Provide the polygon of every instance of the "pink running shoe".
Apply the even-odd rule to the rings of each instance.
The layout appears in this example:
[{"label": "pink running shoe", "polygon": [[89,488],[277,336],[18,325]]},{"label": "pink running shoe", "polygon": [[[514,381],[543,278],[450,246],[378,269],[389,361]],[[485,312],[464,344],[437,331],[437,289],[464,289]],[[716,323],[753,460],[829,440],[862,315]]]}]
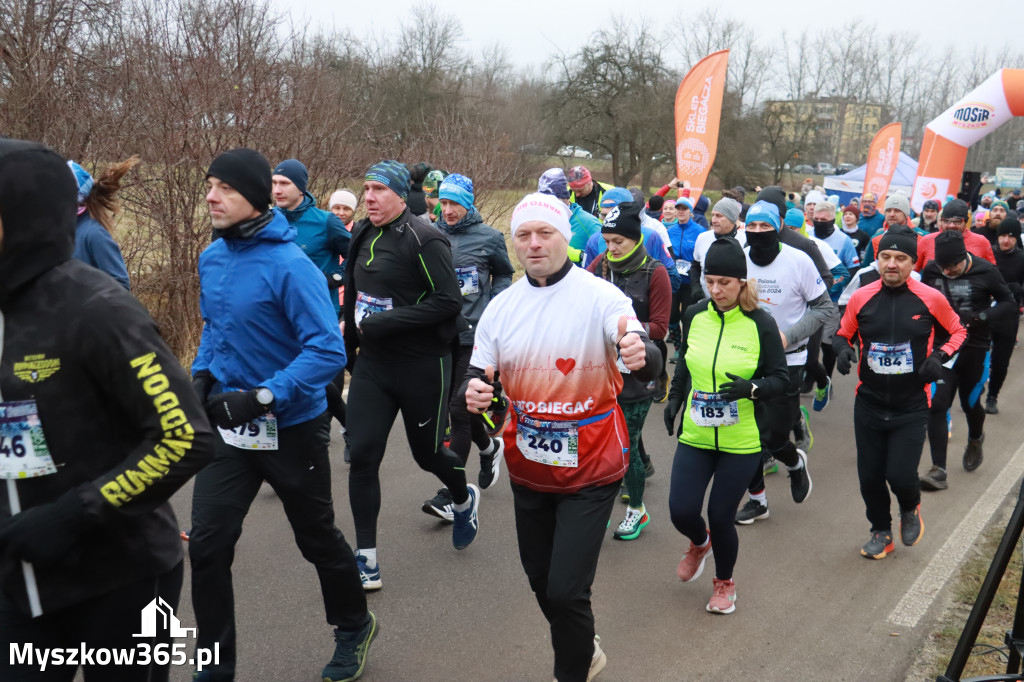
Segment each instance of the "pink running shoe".
[{"label": "pink running shoe", "polygon": [[707,611],[713,613],[728,614],[735,611],[735,606],[736,594],[734,580],[720,580],[714,577],[713,582],[713,594],[706,607]]},{"label": "pink running shoe", "polygon": [[681,560],[677,570],[677,574],[680,580],[684,582],[691,582],[699,578],[703,571],[707,556],[711,553],[710,535],[708,535],[709,540],[704,547],[698,547],[691,542],[687,551]]}]

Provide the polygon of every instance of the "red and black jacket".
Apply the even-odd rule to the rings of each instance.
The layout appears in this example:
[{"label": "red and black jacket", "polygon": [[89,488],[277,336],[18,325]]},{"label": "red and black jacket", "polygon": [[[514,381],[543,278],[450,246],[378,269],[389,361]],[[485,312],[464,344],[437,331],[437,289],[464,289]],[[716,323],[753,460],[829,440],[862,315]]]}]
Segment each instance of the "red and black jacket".
[{"label": "red and black jacket", "polygon": [[[879,280],[857,290],[849,302],[833,345],[837,352],[847,343],[859,342],[862,350],[858,370],[859,381],[856,391],[858,397],[880,407],[902,412],[927,408],[930,403],[927,385],[917,373],[923,361],[932,353],[936,327],[949,338],[941,348],[949,357],[960,348],[967,336],[958,315],[939,291],[910,278],[905,284],[898,287],[887,287]],[[911,345],[914,372],[905,374],[877,374],[869,367],[867,357],[872,343],[897,344],[907,342]]]}]

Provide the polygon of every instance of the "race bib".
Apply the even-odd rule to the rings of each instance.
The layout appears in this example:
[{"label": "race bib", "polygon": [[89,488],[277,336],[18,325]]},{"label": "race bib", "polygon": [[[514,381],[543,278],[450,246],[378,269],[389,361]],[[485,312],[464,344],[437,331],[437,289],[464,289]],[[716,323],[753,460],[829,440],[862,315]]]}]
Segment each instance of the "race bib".
[{"label": "race bib", "polygon": [[34,400],[0,403],[0,479],[21,479],[42,476],[57,473],[57,469],[51,458],[38,414],[37,404]]},{"label": "race bib", "polygon": [[237,448],[251,450],[278,450],[278,430],[276,418],[271,412],[250,422],[231,429],[218,428],[223,441],[227,444]]},{"label": "race bib", "polygon": [[913,353],[909,341],[897,344],[882,344],[873,342],[869,350],[867,359],[869,368],[877,374],[894,375],[908,374],[914,372],[913,359]]},{"label": "race bib", "polygon": [[695,425],[706,427],[721,427],[734,425],[739,422],[738,405],[737,401],[728,401],[719,393],[712,393],[693,390],[691,398],[690,416]]},{"label": "race bib", "polygon": [[675,262],[676,269],[678,274],[684,276],[688,275],[691,267],[691,261],[686,260],[682,259],[676,259]]},{"label": "race bib", "polygon": [[576,422],[535,420],[523,415],[518,415],[516,441],[518,450],[529,460],[550,466],[576,468],[578,464],[578,428]]},{"label": "race bib", "polygon": [[479,293],[480,289],[479,282],[479,274],[476,266],[468,266],[464,267],[456,267],[455,270],[459,283],[461,294],[465,296],[472,294]]},{"label": "race bib", "polygon": [[360,327],[363,320],[370,315],[393,309],[393,302],[391,298],[378,297],[374,297],[360,291],[357,294],[354,317],[357,328]]}]

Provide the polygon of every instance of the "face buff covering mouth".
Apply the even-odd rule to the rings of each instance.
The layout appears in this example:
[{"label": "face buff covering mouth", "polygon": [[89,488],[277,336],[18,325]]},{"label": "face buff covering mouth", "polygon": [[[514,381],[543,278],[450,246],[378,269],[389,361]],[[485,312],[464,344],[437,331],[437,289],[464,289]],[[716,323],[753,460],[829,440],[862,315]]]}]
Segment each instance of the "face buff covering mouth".
[{"label": "face buff covering mouth", "polygon": [[778,232],[774,230],[769,231],[759,232],[746,231],[750,259],[755,264],[762,267],[766,266],[773,262],[779,252],[780,244]]}]

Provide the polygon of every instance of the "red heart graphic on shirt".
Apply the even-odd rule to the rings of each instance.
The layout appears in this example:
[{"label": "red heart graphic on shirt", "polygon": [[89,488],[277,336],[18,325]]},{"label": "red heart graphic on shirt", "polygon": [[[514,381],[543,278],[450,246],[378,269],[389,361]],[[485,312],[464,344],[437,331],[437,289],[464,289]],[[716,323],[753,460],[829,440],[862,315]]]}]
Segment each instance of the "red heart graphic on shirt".
[{"label": "red heart graphic on shirt", "polygon": [[570,358],[568,359],[557,359],[555,363],[557,369],[563,373],[566,376],[572,371],[576,364],[576,360]]}]

